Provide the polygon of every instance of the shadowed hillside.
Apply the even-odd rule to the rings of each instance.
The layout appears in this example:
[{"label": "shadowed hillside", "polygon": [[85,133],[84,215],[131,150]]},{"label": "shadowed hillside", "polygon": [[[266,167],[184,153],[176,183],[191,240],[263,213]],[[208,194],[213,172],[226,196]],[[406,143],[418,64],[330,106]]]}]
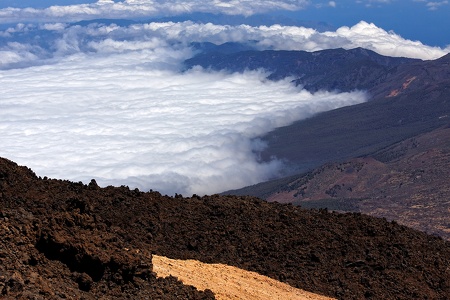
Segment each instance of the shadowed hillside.
[{"label": "shadowed hillside", "polygon": [[372,51],[361,48],[348,50],[340,49],[330,49],[313,52],[301,51],[277,51],[271,50],[259,51],[241,48],[252,46],[236,44],[231,52],[230,43],[219,45],[208,44],[202,47],[196,46],[204,52],[184,62],[187,69],[197,65],[207,69],[220,70],[227,70],[231,72],[241,72],[248,70],[264,69],[271,74],[267,77],[272,80],[278,80],[288,77],[292,77],[296,84],[302,86],[312,92],[320,90],[337,91],[367,90],[385,80],[389,75],[392,69],[400,65],[420,61],[415,59],[389,57],[380,55]]},{"label": "shadowed hillside", "polygon": [[368,102],[323,113],[307,120],[297,122],[292,125],[277,129],[262,138],[268,143],[268,148],[262,153],[262,157],[266,159],[275,156],[285,160],[302,170],[327,162],[365,155],[372,153],[395,143],[422,133],[428,132],[445,125],[449,122],[450,110],[450,54],[441,59],[404,65],[395,68],[385,81],[368,90],[375,96]]},{"label": "shadowed hillside", "polygon": [[433,61],[420,61],[411,59],[385,57],[368,50],[358,48],[350,50],[336,49],[319,51],[311,53],[302,51],[245,51],[228,54],[209,52],[197,56],[186,62],[187,66],[199,65],[217,70],[243,71],[263,68],[272,74],[268,78],[278,79],[290,76],[295,82],[311,91],[324,90],[351,91],[357,89],[367,91],[370,98],[369,102],[325,112],[306,120],[299,121],[289,126],[278,128],[261,138],[269,145],[260,155],[263,160],[269,160],[274,157],[285,160],[291,174],[299,173],[328,162],[369,154],[395,143],[422,133],[430,131],[448,123],[450,112],[450,54]]},{"label": "shadowed hillside", "polygon": [[150,261],[151,253],[181,259],[193,258],[206,262],[222,263],[257,272],[306,290],[342,299],[445,299],[450,297],[450,248],[447,242],[392,222],[363,215],[330,213],[324,210],[307,210],[292,206],[265,202],[252,197],[194,196],[190,198],[163,196],[157,192],[145,193],[125,187],[99,188],[94,180],[88,185],[66,181],[37,177],[30,169],[0,158],[0,244],[0,291],[4,297],[25,299],[74,298],[96,299],[102,297],[144,299],[212,299],[211,292],[200,293],[192,288],[182,285],[173,278],[156,279]]}]

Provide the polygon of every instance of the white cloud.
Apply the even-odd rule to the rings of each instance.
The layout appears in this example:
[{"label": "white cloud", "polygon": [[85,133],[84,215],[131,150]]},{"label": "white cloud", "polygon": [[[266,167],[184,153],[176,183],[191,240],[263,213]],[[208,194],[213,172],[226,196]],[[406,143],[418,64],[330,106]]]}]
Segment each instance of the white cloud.
[{"label": "white cloud", "polygon": [[326,3],[316,3],[314,6],[319,9],[321,8],[328,7],[334,7],[332,8],[336,7],[336,2],[334,1],[330,1]]},{"label": "white cloud", "polygon": [[383,3],[387,4],[393,2],[390,0],[356,0],[358,1],[354,1],[359,4],[363,4],[365,3],[368,7],[372,6],[372,3]]},{"label": "white cloud", "polygon": [[[341,27],[337,31],[319,32],[310,28],[277,25],[254,27],[248,25],[232,26],[228,25],[200,24],[188,21],[179,23],[168,22],[162,23],[137,24],[126,27],[120,27],[113,24],[108,26],[93,24],[86,27],[78,26],[69,26],[63,23],[51,24],[45,24],[37,26],[20,24],[15,27],[0,32],[0,36],[6,41],[0,48],[4,56],[0,61],[0,68],[4,69],[13,66],[39,64],[44,60],[80,52],[98,51],[97,47],[104,47],[109,43],[108,47],[127,47],[131,50],[143,49],[151,46],[152,43],[161,42],[185,46],[192,42],[212,42],[218,44],[229,42],[241,42],[256,41],[255,46],[261,49],[318,51],[323,49],[338,48],[349,49],[359,47],[370,49],[382,55],[426,59],[436,59],[450,52],[450,46],[445,49],[424,45],[418,41],[407,40],[392,32],[388,32],[374,25],[362,21],[351,27]],[[102,45],[96,45],[99,40]],[[16,35],[20,41],[16,41]],[[28,35],[28,39],[23,38]]]},{"label": "white cloud", "polygon": [[[285,125],[318,112],[365,101],[364,93],[333,94],[324,92],[313,95],[294,87],[288,80],[273,82],[265,80],[266,73],[258,72],[241,74],[209,73],[197,68],[183,75],[173,70],[177,64],[191,55],[190,49],[173,47],[165,41],[155,38],[151,40],[120,41],[109,39],[102,39],[90,42],[91,49],[96,49],[95,53],[77,53],[61,57],[51,64],[26,68],[0,71],[0,132],[0,155],[32,168],[39,175],[88,182],[93,177],[101,184],[127,185],[145,190],[152,189],[168,193],[212,193],[256,183],[276,175],[281,166],[279,161],[259,163],[253,151],[262,145],[252,143],[252,139],[276,127]],[[68,39],[67,44],[76,44]]]},{"label": "white cloud", "polygon": [[449,4],[449,1],[447,0],[441,1],[437,1],[419,0],[413,0],[413,2],[419,2],[424,3],[427,8],[428,6],[428,10],[433,11],[438,9]]},{"label": "white cloud", "polygon": [[18,64],[31,62],[35,61],[40,58],[32,52],[33,48],[32,46],[15,42],[8,42],[4,47],[0,47],[0,67],[4,65]]},{"label": "white cloud", "polygon": [[362,21],[352,27],[342,27],[334,32],[319,32],[310,28],[277,25],[253,27],[247,25],[233,26],[206,24],[197,24],[189,22],[179,23],[152,23],[144,26],[147,30],[152,31],[162,36],[166,35],[170,38],[185,41],[210,41],[221,44],[230,41],[240,42],[251,41],[256,41],[260,49],[295,50],[315,51],[333,48],[339,48],[350,49],[358,47],[367,48],[385,56],[405,57],[425,59],[435,59],[447,54],[450,50],[425,45],[418,41],[413,41],[405,39],[393,32],[388,32],[373,24]]},{"label": "white cloud", "polygon": [[140,1],[132,0],[126,0],[124,1],[98,1],[97,3],[61,6],[52,6],[44,9],[26,8],[22,9],[18,8],[5,8],[0,10],[0,23],[25,22],[41,21],[42,22],[66,22],[100,18],[126,18],[147,17],[165,15],[175,15],[194,12],[221,13],[232,15],[243,15],[248,16],[253,14],[266,12],[274,10],[298,10],[303,8],[310,2],[306,0],[284,0],[280,1],[268,0],[255,1],[245,0],[218,0],[212,1],[190,0],[173,0],[169,1],[161,0],[144,0]]},{"label": "white cloud", "polygon": [[39,25],[40,29],[52,31],[63,31],[67,26],[67,24],[63,23],[47,23]]},{"label": "white cloud", "polygon": [[295,50],[315,51],[333,48],[340,48],[349,49],[359,47],[367,48],[383,55],[399,57],[407,57],[425,59],[435,59],[447,54],[450,50],[425,45],[418,41],[413,41],[405,39],[393,32],[388,32],[372,24],[362,21],[352,27],[342,27],[334,32],[319,32],[310,28],[277,25],[253,27],[247,25],[233,26],[206,24],[198,24],[190,22],[178,23],[153,23],[144,25],[145,29],[161,36],[166,36],[171,39],[185,41],[210,41],[215,43],[256,41],[260,49]]},{"label": "white cloud", "polygon": [[446,0],[445,1],[441,1],[433,2],[434,1],[427,2],[426,6],[427,6],[429,10],[436,10],[442,6],[448,5],[450,3]]},{"label": "white cloud", "polygon": [[[395,57],[404,57],[417,58],[427,60],[439,58],[450,52],[450,48],[443,49],[439,47],[433,47],[422,44],[420,41],[413,41],[405,39],[393,32],[387,32],[373,24],[362,21],[352,27],[341,27],[335,32],[324,33],[331,37],[344,38],[351,42],[348,44],[372,50],[380,54]],[[352,47],[347,45],[342,48]]]}]

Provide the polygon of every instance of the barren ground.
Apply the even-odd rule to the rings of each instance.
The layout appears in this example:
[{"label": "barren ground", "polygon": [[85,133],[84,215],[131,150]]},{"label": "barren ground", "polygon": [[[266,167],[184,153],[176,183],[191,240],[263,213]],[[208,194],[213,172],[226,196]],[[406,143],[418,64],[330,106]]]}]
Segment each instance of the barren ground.
[{"label": "barren ground", "polygon": [[235,299],[245,299],[249,300],[270,299],[315,300],[333,299],[327,297],[307,292],[303,290],[294,288],[289,285],[259,274],[255,272],[246,271],[238,268],[222,264],[206,264],[196,260],[178,260],[172,259],[162,256],[153,255],[153,271],[156,272],[158,277],[166,277],[170,275],[177,277],[185,284],[192,285],[201,290],[209,289],[215,293],[216,299],[222,300]]}]

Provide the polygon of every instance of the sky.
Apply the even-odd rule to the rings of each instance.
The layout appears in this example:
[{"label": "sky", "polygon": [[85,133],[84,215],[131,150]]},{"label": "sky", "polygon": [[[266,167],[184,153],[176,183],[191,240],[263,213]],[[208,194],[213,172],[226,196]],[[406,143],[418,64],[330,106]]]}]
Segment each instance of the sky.
[{"label": "sky", "polygon": [[[450,43],[450,35],[446,29],[450,27],[450,4],[448,0],[346,0],[326,1],[290,0],[275,1],[271,0],[260,1],[236,0],[219,0],[207,2],[198,0],[173,0],[169,1],[153,0],[128,0],[122,1],[102,0],[98,1],[88,0],[0,0],[0,22],[10,22],[16,20],[31,20],[36,18],[65,20],[76,19],[84,19],[90,14],[96,18],[104,16],[123,18],[165,16],[176,15],[182,13],[197,12],[222,13],[234,15],[249,15],[257,13],[266,13],[286,16],[294,19],[325,22],[336,28],[343,26],[352,26],[361,21],[372,23],[388,31],[393,31],[405,38],[432,46],[447,47]],[[16,9],[8,12],[8,7]]]},{"label": "sky", "polygon": [[450,28],[450,1],[439,1],[413,0],[381,0],[363,1],[346,0],[340,1],[328,1],[328,5],[324,4],[311,4],[317,1],[313,1],[306,9],[283,13],[289,16],[296,18],[308,20],[325,21],[337,27],[344,26],[351,26],[362,20],[369,23],[373,23],[387,31],[393,31],[404,38],[421,42],[428,45],[444,47],[450,44],[450,34],[446,28]]},{"label": "sky", "polygon": [[[152,189],[171,195],[212,194],[257,183],[284,175],[285,162],[277,158],[267,162],[259,161],[257,153],[267,146],[258,137],[274,129],[328,110],[364,102],[368,98],[364,90],[345,93],[322,91],[312,94],[293,85],[289,78],[276,82],[268,81],[265,70],[232,74],[201,69],[183,70],[183,61],[195,55],[191,42],[210,42],[218,44],[229,42],[251,43],[259,49],[314,51],[341,47],[347,49],[363,47],[384,55],[431,59],[439,58],[449,52],[448,42],[428,43],[398,34],[399,29],[383,28],[370,19],[341,23],[337,18],[323,19],[337,24],[336,28],[323,32],[311,28],[270,24],[264,26],[207,24],[186,20],[182,22],[145,22],[146,18],[197,12],[242,15],[243,19],[254,14],[283,14],[286,18],[306,14],[313,20],[316,12],[337,11],[345,2],[324,2],[320,5],[307,1],[215,1],[208,3],[201,1],[149,1],[141,0],[88,2],[84,1],[38,1],[2,1],[0,5],[0,149],[0,156],[32,168],[38,175],[87,183],[94,178],[99,185],[125,185],[145,191]],[[423,14],[449,12],[445,2],[412,2]],[[363,11],[399,5],[396,1],[362,1],[351,4]],[[71,24],[78,21],[100,18],[140,19],[136,23],[124,25],[100,22]],[[446,30],[433,30],[440,34]]]}]

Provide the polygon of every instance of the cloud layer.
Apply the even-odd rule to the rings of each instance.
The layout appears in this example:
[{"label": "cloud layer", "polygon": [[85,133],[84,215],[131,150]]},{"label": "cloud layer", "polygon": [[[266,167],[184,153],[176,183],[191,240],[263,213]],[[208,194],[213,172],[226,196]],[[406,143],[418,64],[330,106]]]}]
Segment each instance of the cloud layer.
[{"label": "cloud layer", "polygon": [[87,182],[94,177],[100,184],[127,185],[145,190],[154,189],[167,193],[212,193],[256,183],[274,176],[279,170],[281,162],[258,163],[254,151],[263,146],[250,140],[276,127],[285,125],[318,112],[365,101],[364,94],[359,92],[337,95],[325,92],[312,95],[291,85],[288,80],[279,82],[265,81],[265,74],[259,72],[242,74],[209,73],[202,70],[193,70],[185,74],[154,67],[162,61],[182,57],[185,53],[164,48],[128,52],[124,50],[105,55],[110,49],[103,49],[95,55],[76,54],[68,57],[55,64],[0,72],[1,89],[0,120],[0,142],[3,146],[0,155],[30,166],[39,175]]},{"label": "cloud layer", "polygon": [[212,42],[218,44],[229,42],[240,42],[245,43],[252,40],[253,45],[262,50],[266,49],[285,50],[299,50],[314,51],[333,48],[340,48],[349,49],[359,47],[367,48],[383,55],[392,56],[399,56],[424,59],[436,59],[450,52],[450,46],[445,49],[427,46],[417,41],[407,40],[392,32],[387,32],[373,24],[362,21],[351,27],[342,27],[333,32],[329,31],[322,33],[310,28],[277,25],[253,27],[248,25],[232,26],[227,25],[201,24],[188,21],[176,23],[171,22],[161,23],[135,24],[124,28],[113,24],[109,25],[93,24],[86,26],[71,26],[61,23],[57,23],[38,25],[29,25],[19,24],[0,32],[0,68],[19,67],[35,64],[40,64],[50,59],[63,56],[81,51],[98,51],[97,47],[103,47],[95,44],[100,41],[104,47],[138,47],[142,48],[151,47],[154,42],[163,43],[179,44],[184,47],[193,42]]},{"label": "cloud layer", "polygon": [[173,0],[169,1],[159,0],[127,0],[123,1],[101,0],[96,3],[62,6],[52,6],[44,9],[26,8],[5,8],[0,10],[0,23],[25,22],[33,22],[38,21],[45,22],[76,21],[100,18],[130,18],[160,16],[168,16],[194,12],[217,13],[222,13],[232,15],[242,15],[246,16],[276,10],[297,10],[301,9],[307,5],[309,1],[301,0],[262,0],[258,1],[240,0],[234,0],[230,1],[224,0],[209,1],[193,0]]}]

